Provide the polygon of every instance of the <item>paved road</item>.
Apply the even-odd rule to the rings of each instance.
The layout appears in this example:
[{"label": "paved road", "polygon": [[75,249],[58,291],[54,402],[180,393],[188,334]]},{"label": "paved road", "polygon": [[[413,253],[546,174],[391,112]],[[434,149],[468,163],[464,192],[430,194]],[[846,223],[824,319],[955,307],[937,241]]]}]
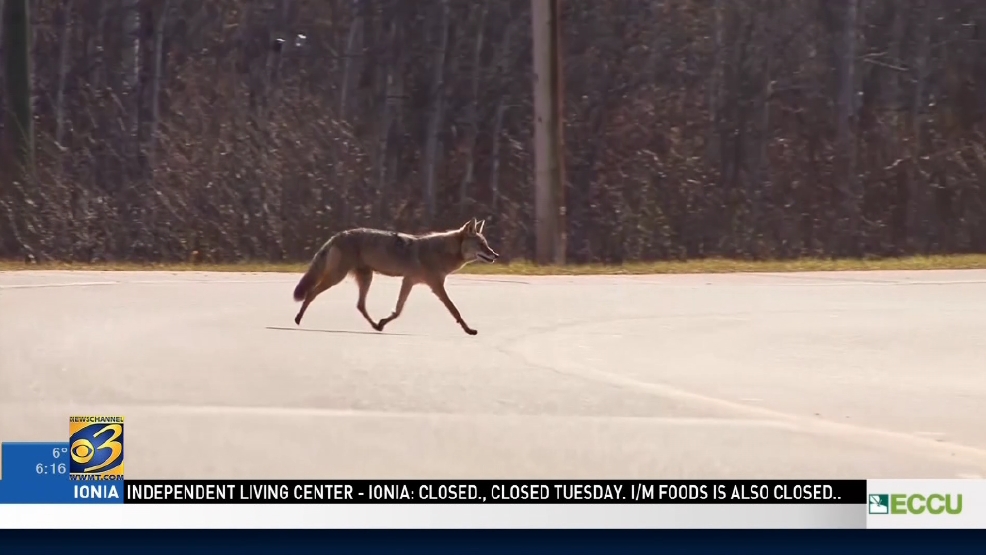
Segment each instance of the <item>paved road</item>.
[{"label": "paved road", "polygon": [[[126,475],[133,477],[267,478],[416,477],[624,477],[629,478],[986,477],[986,271],[959,272],[774,274],[547,278],[453,277],[447,289],[478,336],[466,337],[434,296],[422,287],[413,292],[404,313],[382,333],[373,332],[355,310],[356,287],[350,279],[316,300],[299,329],[292,320],[299,306],[290,299],[297,275],[259,274],[44,272],[0,273],[0,440],[66,440],[69,414],[123,414],[127,419]],[[376,319],[390,313],[399,288],[396,279],[376,278],[368,306]]]}]

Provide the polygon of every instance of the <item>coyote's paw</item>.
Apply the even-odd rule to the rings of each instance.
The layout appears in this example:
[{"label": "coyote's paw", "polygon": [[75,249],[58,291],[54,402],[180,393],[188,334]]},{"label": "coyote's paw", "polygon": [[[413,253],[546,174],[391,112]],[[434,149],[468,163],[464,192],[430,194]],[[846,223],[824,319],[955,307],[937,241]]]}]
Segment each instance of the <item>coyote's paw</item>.
[{"label": "coyote's paw", "polygon": [[464,330],[468,335],[473,336],[477,335],[478,333],[478,331],[474,329],[468,328],[464,328]]}]

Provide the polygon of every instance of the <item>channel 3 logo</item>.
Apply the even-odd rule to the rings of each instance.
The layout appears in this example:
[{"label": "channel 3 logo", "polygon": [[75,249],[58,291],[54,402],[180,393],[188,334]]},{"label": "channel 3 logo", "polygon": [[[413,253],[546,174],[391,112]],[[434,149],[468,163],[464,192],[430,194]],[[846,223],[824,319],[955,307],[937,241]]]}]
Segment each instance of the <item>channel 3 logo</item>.
[{"label": "channel 3 logo", "polygon": [[124,418],[120,416],[72,416],[70,420],[70,463],[69,474],[71,480],[122,480],[124,476]]}]

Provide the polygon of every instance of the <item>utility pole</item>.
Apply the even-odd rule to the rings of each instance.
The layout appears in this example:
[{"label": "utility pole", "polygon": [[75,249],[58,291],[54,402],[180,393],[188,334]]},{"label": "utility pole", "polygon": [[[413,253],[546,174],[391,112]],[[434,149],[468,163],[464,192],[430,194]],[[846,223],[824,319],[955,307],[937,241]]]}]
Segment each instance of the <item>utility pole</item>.
[{"label": "utility pole", "polygon": [[564,264],[566,247],[564,152],[563,133],[562,90],[563,74],[561,61],[560,0],[531,0],[532,20],[534,79],[535,173],[536,259],[539,264]]}]

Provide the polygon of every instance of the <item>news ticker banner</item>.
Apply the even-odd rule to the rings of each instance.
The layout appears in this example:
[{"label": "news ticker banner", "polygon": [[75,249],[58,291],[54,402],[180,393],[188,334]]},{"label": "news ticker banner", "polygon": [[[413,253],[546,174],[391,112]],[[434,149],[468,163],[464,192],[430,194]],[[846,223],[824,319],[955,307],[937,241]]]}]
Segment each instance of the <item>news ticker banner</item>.
[{"label": "news ticker banner", "polygon": [[[365,480],[313,481],[269,480],[124,480],[124,418],[116,416],[70,416],[68,442],[4,443],[0,447],[0,527],[57,527],[56,512],[66,511],[74,525],[83,525],[71,505],[86,504],[95,526],[112,513],[122,527],[238,528],[240,522],[260,522],[262,527],[555,528],[656,528],[835,528],[986,527],[986,480],[837,480],[833,481],[707,480],[656,481],[652,480],[467,480],[463,481]],[[205,505],[225,505],[223,511],[205,510]]]},{"label": "news ticker banner", "polygon": [[[15,505],[0,497],[0,528],[43,528],[306,529],[422,528],[427,529],[483,528],[487,529],[676,528],[754,529],[811,528],[839,529],[868,528],[986,528],[986,483],[968,480],[886,480],[813,482],[765,481],[641,481],[607,480],[565,481],[527,480],[465,481],[359,480],[321,481],[275,480],[182,480],[68,481],[65,489],[87,486],[89,493],[68,493],[69,501],[34,500],[24,496]],[[791,493],[797,489],[822,493],[797,500]],[[92,503],[81,510],[77,503]]]}]

